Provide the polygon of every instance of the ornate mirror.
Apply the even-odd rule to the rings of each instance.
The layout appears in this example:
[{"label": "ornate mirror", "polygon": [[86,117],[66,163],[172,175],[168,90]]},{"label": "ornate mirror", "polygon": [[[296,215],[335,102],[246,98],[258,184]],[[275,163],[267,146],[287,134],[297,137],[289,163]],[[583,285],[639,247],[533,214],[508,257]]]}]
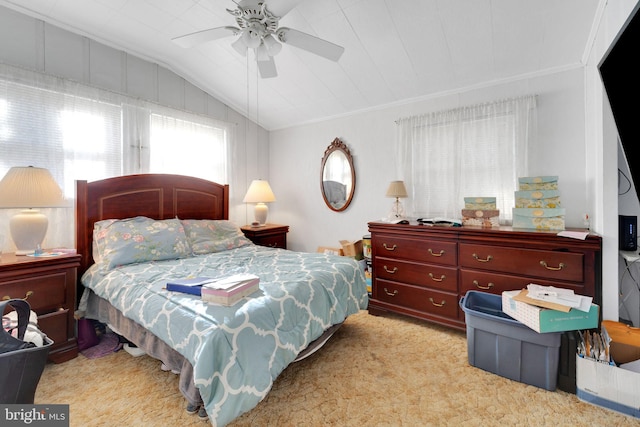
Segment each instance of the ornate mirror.
[{"label": "ornate mirror", "polygon": [[348,148],[340,139],[336,138],[325,150],[321,165],[321,190],[325,202],[330,209],[336,211],[343,211],[348,207],[354,194],[356,179],[355,171],[352,157]]}]

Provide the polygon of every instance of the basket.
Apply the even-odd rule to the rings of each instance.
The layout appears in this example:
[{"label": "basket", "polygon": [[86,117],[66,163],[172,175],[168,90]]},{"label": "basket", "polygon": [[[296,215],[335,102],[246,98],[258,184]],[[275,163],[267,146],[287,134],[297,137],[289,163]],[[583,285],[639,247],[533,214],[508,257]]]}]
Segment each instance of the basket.
[{"label": "basket", "polygon": [[6,305],[12,306],[18,314],[18,339],[11,336],[4,328],[0,328],[0,344],[3,351],[0,355],[0,404],[33,404],[36,389],[45,367],[50,348],[53,344],[52,340],[43,335],[43,345],[39,347],[18,348],[13,350],[7,349],[12,346],[21,344],[28,323],[30,307],[26,300],[14,299],[0,302],[0,313],[4,313]]}]

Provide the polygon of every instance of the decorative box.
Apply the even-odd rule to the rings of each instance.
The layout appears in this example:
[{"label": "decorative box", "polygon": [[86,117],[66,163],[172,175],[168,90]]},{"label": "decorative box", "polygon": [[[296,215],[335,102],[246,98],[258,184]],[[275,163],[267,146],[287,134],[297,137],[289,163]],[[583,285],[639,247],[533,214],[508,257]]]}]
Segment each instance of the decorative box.
[{"label": "decorative box", "polygon": [[499,210],[463,209],[462,212],[462,224],[465,226],[498,227],[499,227]]},{"label": "decorative box", "polygon": [[518,228],[544,230],[565,230],[565,224],[564,219],[565,213],[565,209],[561,208],[553,209],[537,209],[513,208],[513,227]]},{"label": "decorative box", "polygon": [[553,209],[561,207],[560,194],[558,190],[535,190],[531,191],[515,191],[515,208],[546,208]]},{"label": "decorative box", "polygon": [[538,190],[558,190],[558,176],[538,176],[534,177],[518,177],[519,185],[519,190],[523,191]]},{"label": "decorative box", "polygon": [[472,209],[477,210],[475,209],[486,210],[496,210],[496,197],[465,197],[464,199],[465,205],[465,209]]}]

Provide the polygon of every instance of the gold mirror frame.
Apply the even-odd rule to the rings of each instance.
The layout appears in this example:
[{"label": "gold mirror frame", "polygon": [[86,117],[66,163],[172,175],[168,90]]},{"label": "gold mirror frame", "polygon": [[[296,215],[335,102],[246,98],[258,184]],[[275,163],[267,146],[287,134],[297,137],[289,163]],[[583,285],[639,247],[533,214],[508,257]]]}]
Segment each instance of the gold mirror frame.
[{"label": "gold mirror frame", "polygon": [[348,148],[339,138],[335,138],[333,142],[328,146],[324,153],[321,164],[321,191],[326,205],[332,210],[337,212],[344,211],[348,207],[352,200],[355,191],[356,177],[352,156]]}]

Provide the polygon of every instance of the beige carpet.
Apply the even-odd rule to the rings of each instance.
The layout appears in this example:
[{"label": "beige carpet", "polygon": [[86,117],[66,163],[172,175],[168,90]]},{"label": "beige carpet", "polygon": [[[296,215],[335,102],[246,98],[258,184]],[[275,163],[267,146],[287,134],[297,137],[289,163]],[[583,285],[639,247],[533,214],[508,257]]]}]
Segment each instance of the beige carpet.
[{"label": "beige carpet", "polygon": [[[640,426],[640,420],[579,401],[575,395],[559,391],[552,392],[506,379],[468,365],[465,333],[400,316],[374,317],[364,311],[349,318],[332,339],[316,354],[287,368],[277,380],[270,394],[256,408],[237,419],[230,426],[539,426]],[[177,389],[177,376],[160,370],[160,362],[146,356],[134,358],[123,350],[103,358],[91,360],[82,356],[62,364],[48,364],[38,387],[35,402],[39,404],[69,403],[71,426],[202,426],[206,424],[184,411],[186,403]]]}]

